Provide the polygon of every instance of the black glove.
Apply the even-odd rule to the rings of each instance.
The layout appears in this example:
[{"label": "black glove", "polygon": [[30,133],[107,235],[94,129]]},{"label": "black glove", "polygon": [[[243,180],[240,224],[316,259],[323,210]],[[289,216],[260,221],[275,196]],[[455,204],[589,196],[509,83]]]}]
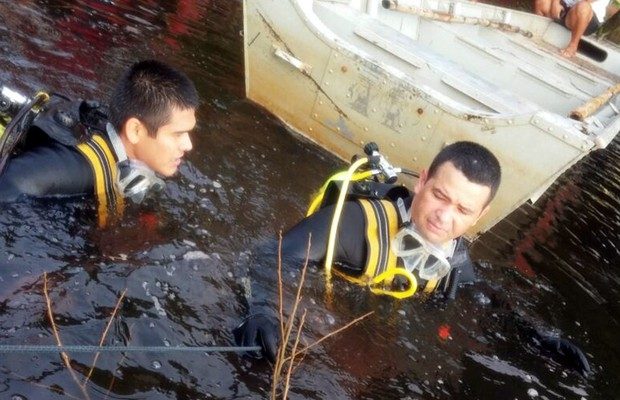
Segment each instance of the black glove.
[{"label": "black glove", "polygon": [[552,356],[560,362],[575,369],[585,376],[590,375],[591,369],[586,357],[582,350],[575,344],[565,339],[548,335],[540,335],[536,338],[540,343],[541,347],[552,354]]},{"label": "black glove", "polygon": [[236,344],[240,346],[260,346],[262,350],[262,356],[266,357],[269,361],[274,362],[275,360],[280,340],[279,324],[276,318],[263,314],[253,314],[245,318],[242,323],[233,330]]}]

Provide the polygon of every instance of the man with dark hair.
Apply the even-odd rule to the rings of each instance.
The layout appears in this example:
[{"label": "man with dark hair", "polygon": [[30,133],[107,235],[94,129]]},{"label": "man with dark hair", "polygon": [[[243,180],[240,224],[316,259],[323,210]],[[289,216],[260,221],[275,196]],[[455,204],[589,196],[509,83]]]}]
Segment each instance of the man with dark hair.
[{"label": "man with dark hair", "polygon": [[5,170],[0,176],[0,201],[13,201],[22,195],[37,197],[95,194],[101,206],[109,207],[126,196],[139,202],[150,188],[163,186],[163,182],[156,174],[167,177],[175,173],[185,153],[192,149],[190,134],[196,125],[195,111],[199,104],[199,97],[194,85],[185,74],[159,61],[149,60],[136,63],[121,77],[111,97],[108,115],[96,102],[72,101],[52,95],[36,116],[22,143],[22,151],[8,159]]},{"label": "man with dark hair", "polygon": [[[450,298],[454,298],[458,283],[472,282],[475,278],[472,264],[464,240],[460,237],[488,211],[501,181],[501,170],[497,158],[485,147],[472,142],[458,142],[441,149],[428,171],[424,170],[414,187],[414,196],[402,186],[387,190],[383,199],[354,198],[345,202],[342,210],[334,252],[333,265],[338,275],[353,282],[368,285],[373,292],[392,295],[398,298],[409,297],[419,290],[429,293],[436,292]],[[310,262],[322,262],[326,257],[329,233],[335,208],[333,204],[323,207],[297,224],[284,235],[282,242],[282,259],[293,262],[305,258],[308,238],[311,234]],[[237,341],[245,345],[261,344],[267,357],[273,357],[279,336],[270,299],[253,296],[250,315],[235,331]],[[257,261],[261,263],[274,256],[276,246],[272,243],[260,249]],[[253,276],[264,274],[266,268],[258,265],[249,271]],[[274,283],[253,279],[253,285],[263,285],[267,287]],[[252,294],[269,290],[258,287]]]},{"label": "man with dark hair", "polygon": [[[402,187],[385,188],[379,184],[365,189],[362,193],[382,193],[376,197],[350,196],[343,208],[334,249],[333,268],[338,276],[368,287],[373,293],[401,298],[409,297],[417,291],[442,295],[447,299],[454,299],[459,284],[475,281],[474,269],[462,235],[487,213],[500,185],[501,171],[499,162],[487,148],[472,142],[458,142],[442,148],[427,170],[422,171],[414,189],[414,196]],[[278,257],[277,243],[272,242],[258,250],[249,271],[252,276],[252,296],[249,315],[233,332],[237,343],[246,346],[261,346],[263,355],[272,361],[275,357],[280,337],[274,302],[275,277],[272,269],[265,265]],[[328,204],[301,221],[285,234],[282,240],[282,266],[298,265],[306,256],[309,235],[311,235],[311,246],[308,253],[310,262],[323,262],[326,258],[329,232],[334,214],[334,204]],[[522,318],[516,318],[531,343],[551,352],[553,356],[586,373],[590,371],[587,359],[581,350],[569,341],[539,331]]]}]

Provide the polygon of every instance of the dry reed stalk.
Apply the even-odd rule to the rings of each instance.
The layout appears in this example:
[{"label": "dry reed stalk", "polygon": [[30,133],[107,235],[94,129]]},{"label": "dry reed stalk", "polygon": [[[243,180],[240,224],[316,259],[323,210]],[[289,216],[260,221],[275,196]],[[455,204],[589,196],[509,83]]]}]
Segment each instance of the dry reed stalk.
[{"label": "dry reed stalk", "polygon": [[[272,381],[272,394],[271,399],[276,400],[277,398],[277,388],[279,384],[286,355],[286,349],[294,323],[301,297],[301,289],[302,289],[309,260],[309,253],[311,245],[311,235],[309,235],[305,260],[299,281],[295,300],[293,305],[293,309],[285,325],[284,331],[284,335],[281,336],[281,342],[277,352]],[[282,268],[281,257],[279,257],[278,269],[279,281],[279,288],[282,288],[281,270]],[[281,311],[281,321],[283,317],[283,311]],[[280,310],[283,308],[281,303]]]},{"label": "dry reed stalk", "polygon": [[[59,347],[62,347],[63,345],[58,332],[54,319],[52,308],[51,301],[48,294],[47,279],[47,272],[44,272],[44,295],[46,300],[47,310],[47,314],[51,324],[54,336]],[[66,366],[69,371],[72,378],[80,388],[85,399],[90,400],[90,398],[85,388],[81,385],[79,380],[72,367],[71,368],[70,360],[67,353],[61,350],[61,357]]]},{"label": "dry reed stalk", "polygon": [[[119,308],[122,301],[125,296],[127,289],[124,289],[117,301],[117,302],[108,322],[103,332],[99,342],[99,347],[102,347],[108,332],[117,313]],[[83,388],[87,384],[95,368],[98,358],[101,353],[97,352],[94,358],[93,363],[83,383]]]},{"label": "dry reed stalk", "polygon": [[279,302],[278,300],[279,308],[280,335],[280,337],[284,337],[284,331],[283,308],[283,299],[282,276],[282,232],[280,229],[279,233],[278,256],[278,270],[277,268],[278,276],[278,290]]},{"label": "dry reed stalk", "polygon": [[[297,331],[295,341],[291,350],[291,354],[296,354],[296,350],[300,340],[301,334],[305,321],[307,311],[308,310],[304,309]],[[290,386],[290,379],[292,374],[293,368],[293,361],[289,362],[289,363],[287,372],[285,378],[284,390],[283,390],[282,398],[286,400]]]},{"label": "dry reed stalk", "polygon": [[[277,400],[277,389],[280,383],[282,372],[284,365],[288,362],[281,399],[286,400],[290,387],[290,379],[293,373],[303,360],[307,351],[332,336],[339,333],[374,313],[374,311],[369,312],[351,321],[345,325],[329,333],[318,340],[298,351],[302,331],[305,321],[307,309],[304,310],[297,329],[296,336],[289,355],[287,355],[287,348],[301,299],[301,291],[305,281],[305,277],[309,260],[309,255],[311,244],[311,236],[309,236],[305,259],[300,278],[292,311],[285,325],[283,325],[284,318],[283,313],[282,274],[282,258],[281,254],[282,236],[280,232],[280,238],[278,258],[278,278],[279,300],[279,311],[281,331],[281,341],[277,353],[273,373],[271,399]],[[300,355],[304,356],[294,366],[295,358]]]},{"label": "dry reed stalk", "polygon": [[310,348],[314,347],[325,340],[334,335],[337,334],[353,325],[369,316],[375,312],[371,311],[351,321],[345,325],[329,333],[318,340],[307,346],[290,356],[286,359],[284,361],[292,360],[299,355],[306,353]]},{"label": "dry reed stalk", "polygon": [[[284,326],[283,303],[282,267],[282,232],[280,229],[279,233],[278,254],[277,275],[278,273],[278,296],[279,318],[280,337],[284,338]],[[277,352],[274,367],[274,372],[272,379],[272,399],[275,399],[275,388],[277,387],[279,378],[279,372],[277,375],[276,371],[281,371],[281,362],[284,357],[281,353],[286,349],[282,346],[279,346]]]},{"label": "dry reed stalk", "polygon": [[[106,394],[104,398],[105,399],[109,398],[110,394],[111,391],[115,382],[115,376],[113,373],[109,386],[108,386]],[[117,365],[120,366],[123,362],[125,360],[126,356],[127,355],[123,354],[121,359],[118,363]]]}]

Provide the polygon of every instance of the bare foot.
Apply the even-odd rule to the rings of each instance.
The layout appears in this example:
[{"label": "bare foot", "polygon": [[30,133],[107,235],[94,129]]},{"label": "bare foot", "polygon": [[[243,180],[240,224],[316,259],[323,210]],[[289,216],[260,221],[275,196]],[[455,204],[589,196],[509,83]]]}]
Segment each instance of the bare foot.
[{"label": "bare foot", "polygon": [[574,57],[577,51],[577,45],[575,45],[569,44],[567,47],[560,52],[562,56],[567,57],[565,58],[570,58]]}]

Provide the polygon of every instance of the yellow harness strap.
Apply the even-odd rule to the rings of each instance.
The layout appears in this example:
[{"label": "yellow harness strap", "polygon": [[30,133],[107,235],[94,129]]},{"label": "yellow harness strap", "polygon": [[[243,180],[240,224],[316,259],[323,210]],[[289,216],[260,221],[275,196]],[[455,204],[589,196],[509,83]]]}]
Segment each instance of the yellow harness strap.
[{"label": "yellow harness strap", "polygon": [[[324,198],[325,193],[330,184],[334,181],[342,181],[346,175],[348,171],[341,171],[336,173],[329,178],[327,180],[314,197],[306,213],[306,217],[312,215],[320,206]],[[352,174],[351,181],[357,181],[365,179],[373,175],[371,171],[364,171]]]},{"label": "yellow harness strap", "polygon": [[[413,295],[417,289],[417,280],[410,272],[403,268],[397,266],[397,257],[390,249],[390,240],[397,233],[399,224],[397,210],[392,202],[385,200],[358,199],[364,213],[366,225],[366,230],[365,234],[367,247],[366,263],[363,274],[359,277],[347,275],[341,271],[335,271],[338,275],[352,282],[363,285],[367,285],[373,293],[389,295],[401,299]],[[409,288],[404,291],[395,291],[384,288],[390,285],[396,275],[400,275],[409,281]]]},{"label": "yellow harness strap", "polygon": [[109,211],[116,215],[122,213],[123,207],[123,197],[117,192],[115,183],[117,174],[116,160],[110,147],[106,140],[100,134],[95,134],[87,141],[78,145],[77,148],[88,160],[94,175],[94,192],[98,202],[98,219],[100,227],[104,227],[108,224],[109,218]]},{"label": "yellow harness strap", "polygon": [[395,235],[398,229],[398,219],[395,207],[390,201],[382,200],[370,200],[362,199],[358,201],[364,212],[366,227],[367,258],[364,270],[364,275],[371,278],[384,273],[387,269],[393,269],[396,265],[397,258],[390,250],[390,238]]}]

